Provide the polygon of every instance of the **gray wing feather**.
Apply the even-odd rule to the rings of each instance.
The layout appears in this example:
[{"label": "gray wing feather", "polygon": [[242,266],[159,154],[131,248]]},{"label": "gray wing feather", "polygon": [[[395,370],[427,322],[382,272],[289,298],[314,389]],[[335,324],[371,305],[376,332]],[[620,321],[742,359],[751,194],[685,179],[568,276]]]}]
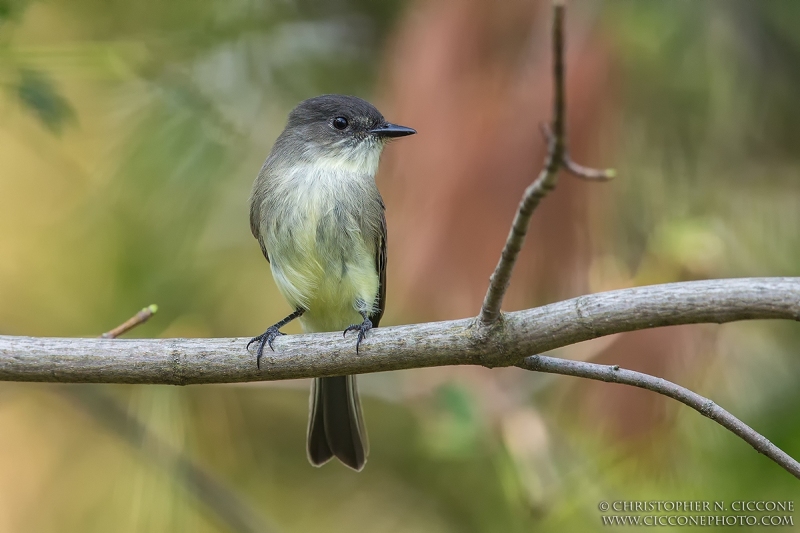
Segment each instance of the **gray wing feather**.
[{"label": "gray wing feather", "polygon": [[[252,234],[258,241],[261,248],[262,252],[269,263],[269,257],[264,238],[261,234],[260,229],[262,220],[263,192],[263,188],[255,188],[250,199],[250,226]],[[261,172],[258,179],[261,180]],[[262,174],[264,171],[262,168]]]},{"label": "gray wing feather", "polygon": [[384,312],[386,304],[386,277],[387,255],[387,226],[382,201],[381,217],[380,221],[378,250],[376,256],[376,268],[379,278],[379,286],[377,298],[377,312],[369,317],[374,327],[378,326]]}]

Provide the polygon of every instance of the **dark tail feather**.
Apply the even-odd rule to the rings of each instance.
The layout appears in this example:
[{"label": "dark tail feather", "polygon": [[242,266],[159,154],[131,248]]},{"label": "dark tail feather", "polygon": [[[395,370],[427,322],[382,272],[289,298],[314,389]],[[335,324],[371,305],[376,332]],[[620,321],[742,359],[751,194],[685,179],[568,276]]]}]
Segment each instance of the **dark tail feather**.
[{"label": "dark tail feather", "polygon": [[307,454],[312,465],[320,466],[335,456],[343,463],[358,472],[364,467],[368,453],[368,442],[358,395],[355,376],[341,376],[337,377],[315,379],[311,390],[309,423],[307,441]]},{"label": "dark tail feather", "polygon": [[309,405],[309,422],[307,438],[307,455],[311,464],[315,466],[320,466],[324,464],[333,457],[333,453],[328,445],[327,439],[325,435],[323,410],[322,387],[321,379],[314,379],[312,383]]}]

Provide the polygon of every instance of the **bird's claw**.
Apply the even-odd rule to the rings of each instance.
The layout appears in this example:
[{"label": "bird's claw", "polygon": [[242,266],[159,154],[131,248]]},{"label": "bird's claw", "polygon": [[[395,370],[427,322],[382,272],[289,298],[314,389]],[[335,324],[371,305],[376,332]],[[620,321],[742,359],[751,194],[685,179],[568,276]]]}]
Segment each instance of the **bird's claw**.
[{"label": "bird's claw", "polygon": [[360,344],[365,337],[367,332],[373,327],[371,320],[367,318],[360,324],[353,324],[349,326],[345,329],[343,333],[343,337],[346,337],[346,334],[350,331],[358,331],[358,334],[356,346],[356,351],[358,355],[359,349]]},{"label": "bird's claw", "polygon": [[279,329],[275,326],[271,326],[262,334],[253,338],[248,342],[247,347],[248,351],[253,342],[258,342],[257,355],[257,368],[260,368],[260,363],[265,345],[268,345],[272,351],[274,351],[273,342],[277,337],[285,334],[279,331]]}]

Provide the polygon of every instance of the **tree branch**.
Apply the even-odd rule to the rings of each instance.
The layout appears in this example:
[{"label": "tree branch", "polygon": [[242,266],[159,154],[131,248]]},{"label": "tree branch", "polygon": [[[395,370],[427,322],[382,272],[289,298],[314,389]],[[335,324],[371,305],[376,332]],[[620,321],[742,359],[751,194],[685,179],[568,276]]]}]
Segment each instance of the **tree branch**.
[{"label": "tree branch", "polygon": [[527,356],[614,333],[671,325],[698,323],[720,323],[750,319],[787,319],[800,321],[800,278],[746,278],[676,283],[633,288],[589,295],[532,309],[508,313],[490,331],[477,327],[476,319],[461,320],[377,328],[361,346],[360,354],[338,332],[282,336],[275,340],[275,352],[266,351],[260,372],[256,367],[254,356],[245,349],[247,338],[188,339],[114,339],[43,338],[0,336],[0,380],[13,381],[188,384],[245,382],[342,375],[448,365],[474,364],[490,367],[515,365]]},{"label": "tree branch", "polygon": [[490,330],[478,325],[479,318],[374,329],[358,354],[337,332],[278,337],[275,352],[266,352],[261,371],[256,368],[253,355],[245,350],[246,338],[208,339],[146,339],[130,340],[14,337],[0,335],[0,380],[13,381],[190,384],[259,381],[352,374],[446,365],[476,364],[488,367],[517,365],[529,369],[634,385],[675,398],[723,425],[797,477],[800,470],[796,462],[766,439],[709,400],[662,379],[612,367],[531,355],[610,334],[663,326],[698,323],[721,323],[751,319],[786,319],[800,321],[800,278],[746,278],[675,283],[633,288],[585,296],[519,312],[506,313]]},{"label": "tree branch", "polygon": [[516,366],[527,370],[587,378],[594,380],[630,385],[652,391],[672,398],[694,409],[703,415],[718,423],[751,445],[757,451],[771,459],[800,480],[800,464],[790,456],[729,412],[717,405],[711,400],[667,380],[639,372],[623,369],[616,365],[609,366],[592,363],[568,360],[537,355],[526,358]]},{"label": "tree branch", "polygon": [[591,180],[605,180],[614,177],[614,170],[597,170],[579,165],[570,159],[567,146],[566,126],[564,42],[564,4],[557,1],[554,5],[554,15],[552,39],[553,45],[553,111],[552,128],[548,127],[544,129],[545,137],[548,143],[548,151],[543,168],[534,182],[525,190],[499,261],[490,279],[489,286],[479,315],[479,324],[484,327],[492,326],[499,318],[501,305],[509,285],[514,266],[524,242],[533,212],[544,197],[555,188],[559,170],[564,168],[574,175]]}]

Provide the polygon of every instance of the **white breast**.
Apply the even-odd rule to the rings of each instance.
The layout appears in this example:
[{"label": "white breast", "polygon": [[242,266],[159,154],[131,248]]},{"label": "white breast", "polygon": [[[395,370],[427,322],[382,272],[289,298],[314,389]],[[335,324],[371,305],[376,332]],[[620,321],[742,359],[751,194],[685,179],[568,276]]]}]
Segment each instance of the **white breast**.
[{"label": "white breast", "polygon": [[361,308],[371,313],[377,295],[379,282],[375,264],[377,245],[375,235],[365,235],[363,220],[366,202],[377,197],[373,176],[379,159],[376,155],[374,161],[369,158],[348,159],[344,158],[318,160],[313,164],[299,165],[277,177],[272,184],[267,206],[270,212],[266,226],[261,228],[269,253],[271,269],[279,290],[292,306],[307,309],[301,320],[306,331],[326,331],[339,330],[361,319],[356,309],[356,301],[363,301]]}]

